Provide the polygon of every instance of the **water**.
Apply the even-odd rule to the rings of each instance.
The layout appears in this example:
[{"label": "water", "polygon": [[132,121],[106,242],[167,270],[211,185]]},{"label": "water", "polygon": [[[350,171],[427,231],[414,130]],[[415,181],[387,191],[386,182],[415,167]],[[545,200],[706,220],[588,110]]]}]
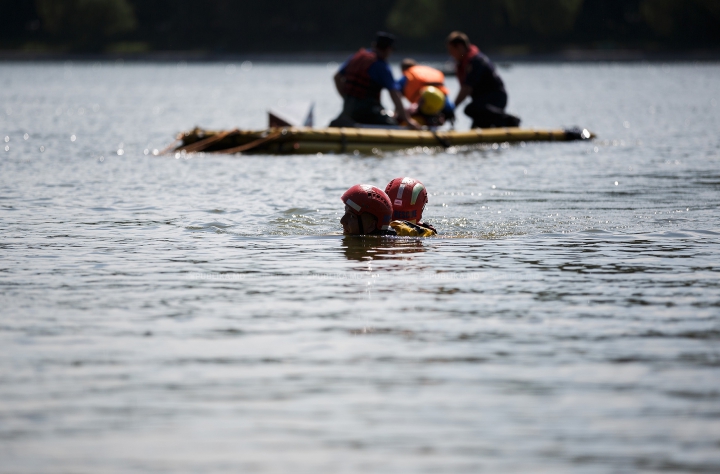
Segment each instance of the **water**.
[{"label": "water", "polygon": [[[514,65],[501,71],[511,93],[510,109],[532,127],[581,125],[600,135],[595,142],[485,147],[454,153],[393,153],[378,157],[352,156],[154,157],[178,132],[195,126],[256,128],[266,124],[265,108],[286,101],[315,100],[317,123],[327,123],[341,108],[326,65],[17,64],[0,64],[0,408],[0,473],[92,472],[718,472],[720,468],[720,218],[720,81],[719,65]],[[360,181],[381,186],[403,174],[423,180],[431,194],[425,216],[445,237],[420,241],[340,237],[341,192]]]}]

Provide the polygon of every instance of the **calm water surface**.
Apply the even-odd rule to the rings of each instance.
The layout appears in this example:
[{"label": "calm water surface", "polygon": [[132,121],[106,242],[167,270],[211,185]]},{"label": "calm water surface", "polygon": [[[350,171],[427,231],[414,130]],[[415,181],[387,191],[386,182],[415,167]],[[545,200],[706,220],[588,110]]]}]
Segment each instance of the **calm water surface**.
[{"label": "calm water surface", "polygon": [[[147,65],[104,63],[0,64],[0,473],[229,472],[584,472],[720,472],[720,67],[716,65],[514,65],[501,71],[512,94],[509,109],[531,127],[585,126],[600,136],[596,141],[360,156],[349,155],[155,157],[176,133],[196,125],[219,128],[264,127],[266,108],[291,101],[315,101],[317,123],[328,123],[341,107],[331,81],[333,66],[278,64]],[[426,216],[445,237],[425,240],[343,238],[340,234],[341,192],[360,181],[381,186],[403,174],[423,180],[431,194]]]}]

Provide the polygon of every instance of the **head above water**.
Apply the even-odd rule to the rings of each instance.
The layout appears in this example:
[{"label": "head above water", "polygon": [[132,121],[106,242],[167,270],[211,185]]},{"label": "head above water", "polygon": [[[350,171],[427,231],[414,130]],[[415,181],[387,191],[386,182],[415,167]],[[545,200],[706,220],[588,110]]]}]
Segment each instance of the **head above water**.
[{"label": "head above water", "polygon": [[358,215],[352,211],[351,207],[347,206],[345,208],[345,212],[340,221],[343,228],[343,235],[372,235],[377,229],[377,218],[373,215],[367,212],[362,213]]},{"label": "head above water", "polygon": [[388,230],[393,211],[391,202],[385,192],[375,186],[359,184],[350,188],[342,195],[341,199],[345,205],[345,213],[340,221],[345,235],[367,235]]},{"label": "head above water", "polygon": [[413,223],[417,223],[421,222],[423,211],[428,201],[427,192],[423,183],[413,178],[407,177],[400,177],[394,179],[387,184],[385,191],[391,200],[393,207],[393,220],[405,220]]},{"label": "head above water", "polygon": [[395,41],[395,36],[389,33],[380,31],[377,32],[375,40],[372,44],[373,49],[378,55],[382,59],[387,59],[390,55],[393,49]]},{"label": "head above water", "polygon": [[401,71],[405,71],[410,68],[417,65],[417,63],[414,59],[410,58],[406,58],[402,60],[401,65]]},{"label": "head above water", "polygon": [[465,33],[458,31],[454,31],[446,38],[446,44],[448,52],[453,58],[459,61],[465,56],[471,47],[471,43],[468,37]]}]

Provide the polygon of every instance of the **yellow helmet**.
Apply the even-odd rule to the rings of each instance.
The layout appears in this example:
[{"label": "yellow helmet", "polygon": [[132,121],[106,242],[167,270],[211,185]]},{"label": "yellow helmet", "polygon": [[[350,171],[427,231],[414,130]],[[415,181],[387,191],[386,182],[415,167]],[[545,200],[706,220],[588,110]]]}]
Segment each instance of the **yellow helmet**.
[{"label": "yellow helmet", "polygon": [[422,88],[420,104],[420,110],[424,115],[431,116],[438,114],[444,107],[445,103],[445,95],[439,88],[432,86]]}]

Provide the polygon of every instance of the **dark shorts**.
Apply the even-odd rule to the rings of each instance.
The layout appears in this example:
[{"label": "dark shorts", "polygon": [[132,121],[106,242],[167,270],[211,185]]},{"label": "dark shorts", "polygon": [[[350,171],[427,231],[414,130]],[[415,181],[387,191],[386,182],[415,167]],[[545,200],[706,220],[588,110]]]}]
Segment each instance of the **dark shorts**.
[{"label": "dark shorts", "polygon": [[504,112],[507,102],[507,94],[503,91],[497,91],[480,96],[476,96],[472,98],[472,102],[464,109],[465,114],[474,120],[471,128],[490,128],[516,126],[520,123],[518,118]]}]

